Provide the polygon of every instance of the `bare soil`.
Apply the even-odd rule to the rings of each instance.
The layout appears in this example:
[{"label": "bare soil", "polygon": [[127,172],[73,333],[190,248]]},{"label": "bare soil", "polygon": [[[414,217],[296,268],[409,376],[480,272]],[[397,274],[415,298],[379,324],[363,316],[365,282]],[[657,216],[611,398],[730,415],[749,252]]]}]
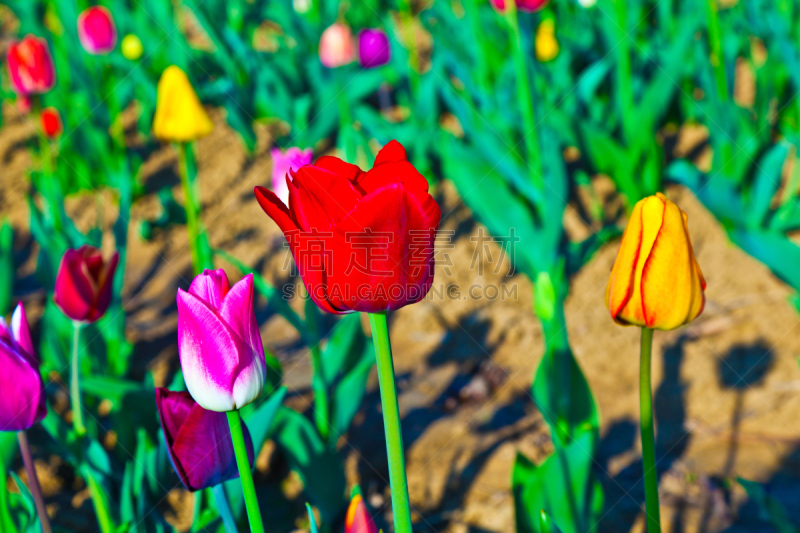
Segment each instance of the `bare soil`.
[{"label": "bare soil", "polygon": [[[729,243],[715,219],[683,188],[670,188],[667,194],[687,212],[696,254],[707,280],[707,308],[701,317],[687,328],[655,334],[654,377],[662,516],[666,532],[768,531],[734,479],[738,476],[767,483],[796,517],[800,511],[800,333],[798,315],[788,300],[792,292],[762,265]],[[518,450],[539,462],[552,450],[546,426],[530,399],[529,387],[543,349],[543,335],[532,310],[532,285],[522,274],[508,275],[507,260],[496,273],[500,250],[491,244],[492,258],[481,253],[480,226],[449,183],[444,183],[437,192],[443,212],[442,230],[453,230],[452,266],[438,265],[435,287],[460,286],[461,298],[434,297],[393,314],[391,323],[411,495],[419,531],[458,533],[514,532],[510,474]],[[606,488],[606,509],[601,532],[643,531],[643,494],[638,437],[638,330],[614,326],[603,304],[605,285],[619,244],[608,244],[572,281],[566,311],[571,344],[596,397],[603,420],[601,450],[595,467]],[[190,283],[191,269],[185,227],[175,226],[157,231],[149,242],[138,237],[139,222],[160,216],[155,191],[168,184],[181,202],[175,153],[167,145],[147,159],[142,178],[148,194],[134,205],[130,227],[130,247],[124,295],[130,337],[136,344],[133,378],[152,370],[159,384],[168,383],[177,368],[175,292]],[[271,171],[268,131],[261,132],[258,155],[250,160],[220,114],[214,113],[216,131],[198,143],[199,178],[205,223],[213,246],[225,249],[279,285],[289,282],[285,267],[288,255],[279,229],[259,208],[252,193],[253,185],[268,184]],[[32,125],[8,108],[0,139],[0,212],[14,224],[19,260],[16,295],[32,305],[35,324],[44,294],[33,281],[36,245],[30,238],[25,198],[30,157],[24,143],[33,136]],[[372,507],[383,510],[384,529],[392,518],[387,510],[388,478],[376,380],[372,375],[366,400],[350,431],[340,442],[350,483],[360,482]],[[55,457],[38,456],[37,464],[50,508],[59,523],[84,532],[96,527],[83,482]],[[310,407],[308,352],[283,318],[261,314],[264,345],[281,359],[294,408]],[[168,518],[182,531],[189,527],[194,497],[176,488],[166,502]],[[68,200],[68,211],[84,229],[95,222],[97,198],[80,194]],[[469,298],[468,287],[506,284],[517,296]],[[575,236],[590,232],[573,210],[566,212],[565,223]],[[110,194],[100,194],[108,227],[117,216]],[[596,183],[600,195],[607,194],[608,187],[601,178]]]}]

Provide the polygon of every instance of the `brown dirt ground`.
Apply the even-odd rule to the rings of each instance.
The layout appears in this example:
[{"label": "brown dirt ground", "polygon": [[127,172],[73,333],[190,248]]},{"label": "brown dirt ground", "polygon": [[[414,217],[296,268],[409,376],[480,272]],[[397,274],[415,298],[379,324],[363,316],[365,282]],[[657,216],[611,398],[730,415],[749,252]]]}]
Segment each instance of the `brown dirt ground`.
[{"label": "brown dirt ground", "polygon": [[[666,531],[760,531],[741,488],[725,481],[736,476],[773,483],[777,495],[789,501],[800,485],[800,388],[798,315],[787,300],[791,291],[760,264],[730,244],[719,225],[689,192],[673,187],[667,194],[687,212],[697,257],[708,281],[705,313],[688,328],[655,334],[654,385],[661,475],[662,515]],[[455,230],[451,272],[437,266],[436,287],[504,284],[517,288],[517,298],[490,300],[434,298],[394,313],[391,319],[412,502],[421,530],[454,533],[510,532],[514,531],[510,473],[517,450],[539,461],[551,451],[547,429],[529,396],[530,383],[542,351],[542,332],[531,310],[532,286],[524,276],[469,269],[477,243],[469,240],[482,229],[448,183],[439,189],[444,230]],[[602,532],[643,531],[638,438],[637,329],[614,326],[603,304],[605,285],[618,245],[606,246],[573,280],[566,308],[570,341],[597,399],[603,421],[601,451],[597,466],[607,490]],[[150,193],[133,207],[124,301],[129,314],[129,337],[137,343],[133,375],[151,370],[163,384],[177,368],[175,292],[191,280],[186,230],[178,226],[157,232],[149,243],[136,236],[140,220],[157,218],[159,210],[153,191],[166,184],[181,198],[172,148],[164,147],[149,158],[144,167],[144,183]],[[204,217],[213,246],[225,249],[279,284],[287,281],[283,269],[287,254],[279,229],[259,208],[252,194],[253,185],[269,183],[268,132],[262,132],[258,156],[249,161],[236,137],[215,112],[216,131],[198,144],[199,175]],[[35,247],[27,230],[26,169],[31,161],[23,142],[32,136],[30,125],[6,108],[7,118],[0,136],[0,210],[16,227],[18,252],[27,258],[18,273],[18,296],[35,304],[43,299],[30,277],[35,267]],[[387,473],[375,375],[364,406],[340,444],[350,482],[361,482],[373,507],[380,508],[387,502]],[[264,344],[284,362],[285,382],[297,394],[291,401],[300,410],[308,405],[309,369],[306,352],[291,327],[281,317],[273,317],[261,327]],[[56,458],[37,458],[51,510],[69,521],[78,510],[91,513],[81,481],[69,477]],[[192,497],[176,489],[170,497],[170,520],[185,531],[191,519]],[[68,210],[83,228],[95,221],[94,199],[86,195],[69,199]],[[571,209],[564,218],[573,235],[586,234],[589,230]],[[102,196],[108,225],[117,215],[107,196]],[[598,192],[606,195],[608,187],[598,179]]]}]

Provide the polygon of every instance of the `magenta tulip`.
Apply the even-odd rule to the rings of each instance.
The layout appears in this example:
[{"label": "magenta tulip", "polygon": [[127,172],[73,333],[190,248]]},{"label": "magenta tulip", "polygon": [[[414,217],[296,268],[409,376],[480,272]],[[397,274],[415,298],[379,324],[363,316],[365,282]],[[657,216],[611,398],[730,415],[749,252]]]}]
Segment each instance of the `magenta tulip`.
[{"label": "magenta tulip", "polygon": [[203,407],[212,411],[231,411],[242,407],[255,400],[261,394],[266,378],[266,362],[259,330],[254,311],[254,287],[252,274],[246,276],[231,288],[225,272],[220,269],[205,271],[194,279],[188,291],[179,289],[177,297],[178,319],[178,339],[179,355],[186,385],[194,400]]},{"label": "magenta tulip", "polygon": [[55,283],[54,300],[59,309],[71,320],[81,323],[91,323],[96,321],[104,315],[111,303],[113,279],[119,260],[119,254],[115,253],[108,261],[104,261],[101,252],[92,246],[85,245],[77,249],[70,249],[66,251],[61,260]]},{"label": "magenta tulip", "polygon": [[289,194],[289,190],[287,182],[287,176],[291,172],[296,172],[299,168],[312,162],[313,154],[313,149],[300,150],[298,147],[292,147],[283,152],[278,148],[271,149],[271,155],[273,163],[272,176],[272,191],[286,204],[288,204]]},{"label": "magenta tulip", "polygon": [[32,35],[28,35],[20,41],[13,40],[9,42],[7,50],[7,64],[11,85],[14,91],[19,95],[41,94],[49,91],[54,87],[56,78],[53,61],[46,40]]},{"label": "magenta tulip", "polygon": [[[176,392],[163,388],[156,388],[156,403],[170,460],[183,485],[190,491],[195,491],[210,487],[239,476],[232,442],[230,429],[226,414],[204,409],[196,403],[188,392]],[[242,423],[248,457],[252,466],[254,460],[254,451],[252,441],[247,427]]]},{"label": "magenta tulip", "polygon": [[374,68],[382,66],[388,63],[391,58],[391,46],[387,35],[382,29],[364,29],[359,34],[359,61],[362,67],[367,68]]},{"label": "magenta tulip", "polygon": [[115,48],[117,41],[117,31],[110,11],[106,8],[102,6],[92,6],[80,13],[77,26],[79,39],[85,51],[94,55],[106,54],[110,52]]},{"label": "magenta tulip", "polygon": [[[536,12],[544,8],[549,2],[549,0],[515,0],[516,9],[519,11],[533,13],[531,12]],[[508,0],[491,0],[491,4],[500,12],[504,12],[506,8],[505,3]]]},{"label": "magenta tulip", "polygon": [[0,431],[19,431],[27,429],[44,418],[47,413],[43,381],[39,372],[39,362],[34,351],[28,323],[23,305],[19,302],[13,314],[10,325],[0,316],[0,366],[3,370],[0,374],[0,389],[4,398],[0,402]]}]

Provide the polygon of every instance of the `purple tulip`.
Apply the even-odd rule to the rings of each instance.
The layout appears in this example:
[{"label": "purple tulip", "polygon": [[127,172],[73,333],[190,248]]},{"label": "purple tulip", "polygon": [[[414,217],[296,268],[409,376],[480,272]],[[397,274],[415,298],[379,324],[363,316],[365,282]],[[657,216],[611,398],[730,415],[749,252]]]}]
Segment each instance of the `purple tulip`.
[{"label": "purple tulip", "polygon": [[266,362],[259,330],[254,311],[254,287],[252,274],[247,275],[231,288],[224,269],[205,271],[194,279],[188,292],[179,289],[177,297],[178,319],[178,343],[180,360],[186,385],[193,398],[203,407],[212,411],[229,411],[241,408],[256,399],[262,391],[266,378]]},{"label": "purple tulip", "polygon": [[34,351],[24,306],[20,302],[13,313],[10,326],[0,317],[0,380],[0,389],[3,393],[3,399],[0,403],[0,431],[19,431],[27,429],[44,418],[47,412],[43,382],[39,370],[39,362]]},{"label": "purple tulip", "polygon": [[[195,491],[210,487],[239,476],[232,442],[230,429],[226,414],[204,409],[194,401],[188,392],[176,392],[163,388],[156,388],[156,403],[170,460],[183,485],[190,491]],[[242,423],[249,460],[252,466],[254,459],[254,451],[251,438],[246,426]]]},{"label": "purple tulip", "polygon": [[387,35],[382,29],[364,29],[359,34],[359,61],[362,67],[367,68],[373,68],[382,66],[388,63],[391,57],[391,46]]},{"label": "purple tulip", "polygon": [[289,205],[289,189],[287,183],[287,174],[296,171],[301,167],[305,165],[311,164],[313,156],[313,149],[300,150],[298,147],[292,147],[283,152],[278,148],[271,149],[271,155],[273,163],[272,176],[272,191],[283,201],[285,205]]}]

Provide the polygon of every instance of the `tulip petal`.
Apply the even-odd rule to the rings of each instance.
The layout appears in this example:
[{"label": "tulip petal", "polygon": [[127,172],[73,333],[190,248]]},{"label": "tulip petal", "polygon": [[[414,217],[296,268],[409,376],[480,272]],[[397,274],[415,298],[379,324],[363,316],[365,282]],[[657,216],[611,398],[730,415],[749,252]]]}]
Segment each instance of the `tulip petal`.
[{"label": "tulip petal", "polygon": [[386,162],[396,162],[407,161],[407,154],[405,149],[397,140],[392,140],[381,148],[376,157],[373,167]]},{"label": "tulip petal", "polygon": [[[331,293],[331,306],[351,311],[378,312],[395,309],[422,299],[427,293],[433,280],[433,242],[441,216],[440,207],[428,193],[405,189],[401,182],[382,187],[365,197],[351,213],[336,227],[332,245],[332,272],[328,280],[329,285],[348,298],[339,302]],[[371,293],[368,298],[358,297],[358,290],[367,287]]]},{"label": "tulip petal", "polygon": [[92,311],[89,318],[90,321],[95,321],[102,317],[108,309],[112,299],[113,293],[113,282],[114,276],[119,260],[119,254],[115,252],[109,260],[105,270],[98,278],[98,289],[97,298],[92,307]]},{"label": "tulip petal", "polygon": [[222,307],[223,302],[230,289],[229,281],[225,272],[223,269],[212,270],[205,269],[201,275],[195,277],[190,286],[188,292],[205,302],[211,309],[218,310]]},{"label": "tulip petal", "polygon": [[327,170],[347,179],[354,182],[363,171],[357,166],[346,162],[336,157],[330,156],[320,156],[313,166]]},{"label": "tulip petal", "polygon": [[74,320],[84,320],[89,315],[94,297],[92,282],[85,275],[82,266],[82,254],[77,250],[70,249],[66,251],[62,257],[55,283],[54,300],[57,306],[70,318]]},{"label": "tulip petal", "polygon": [[239,407],[234,401],[234,384],[242,368],[240,355],[247,352],[244,342],[207,304],[192,294],[179,289],[177,299],[179,317],[178,326],[179,355],[186,385],[193,398],[204,408],[214,411],[229,411]]},{"label": "tulip petal", "polygon": [[36,356],[24,307],[22,302],[19,302],[11,318],[10,330],[16,343],[32,358],[33,363],[38,364],[38,359]]},{"label": "tulip petal", "polygon": [[614,263],[606,292],[606,304],[611,314],[612,318],[616,321],[619,314],[631,299],[635,272],[641,246],[642,235],[641,212],[643,203],[639,202],[635,205],[622,238],[619,252]]},{"label": "tulip petal", "polygon": [[242,338],[249,349],[250,361],[241,360],[239,365],[242,369],[236,378],[233,389],[233,395],[236,406],[242,406],[248,404],[258,397],[263,389],[266,378],[266,362],[260,334],[253,307],[254,299],[254,292],[253,275],[249,274],[233,286],[225,298],[219,311],[220,316],[237,335]]},{"label": "tulip petal", "polygon": [[0,388],[3,392],[3,400],[0,404],[0,431],[15,431],[26,430],[46,416],[45,398],[41,376],[37,367],[32,365],[29,360],[10,346],[0,343],[0,366],[4,369],[0,374]]},{"label": "tulip petal", "polygon": [[256,186],[254,190],[257,201],[262,209],[279,227],[283,233],[297,232],[299,229],[293,220],[287,207],[278,197],[275,193],[262,186]]},{"label": "tulip petal", "polygon": [[429,187],[427,179],[419,173],[411,163],[405,161],[389,162],[374,166],[370,171],[361,175],[356,184],[363,189],[367,195],[381,187],[395,183],[403,183],[406,189],[427,192]]},{"label": "tulip petal", "polygon": [[357,205],[362,196],[354,187],[352,182],[346,177],[318,167],[307,165],[299,169],[295,174],[293,182],[294,188],[290,185],[290,211],[298,227],[306,231],[316,230],[323,232],[328,232],[348,213]]}]

